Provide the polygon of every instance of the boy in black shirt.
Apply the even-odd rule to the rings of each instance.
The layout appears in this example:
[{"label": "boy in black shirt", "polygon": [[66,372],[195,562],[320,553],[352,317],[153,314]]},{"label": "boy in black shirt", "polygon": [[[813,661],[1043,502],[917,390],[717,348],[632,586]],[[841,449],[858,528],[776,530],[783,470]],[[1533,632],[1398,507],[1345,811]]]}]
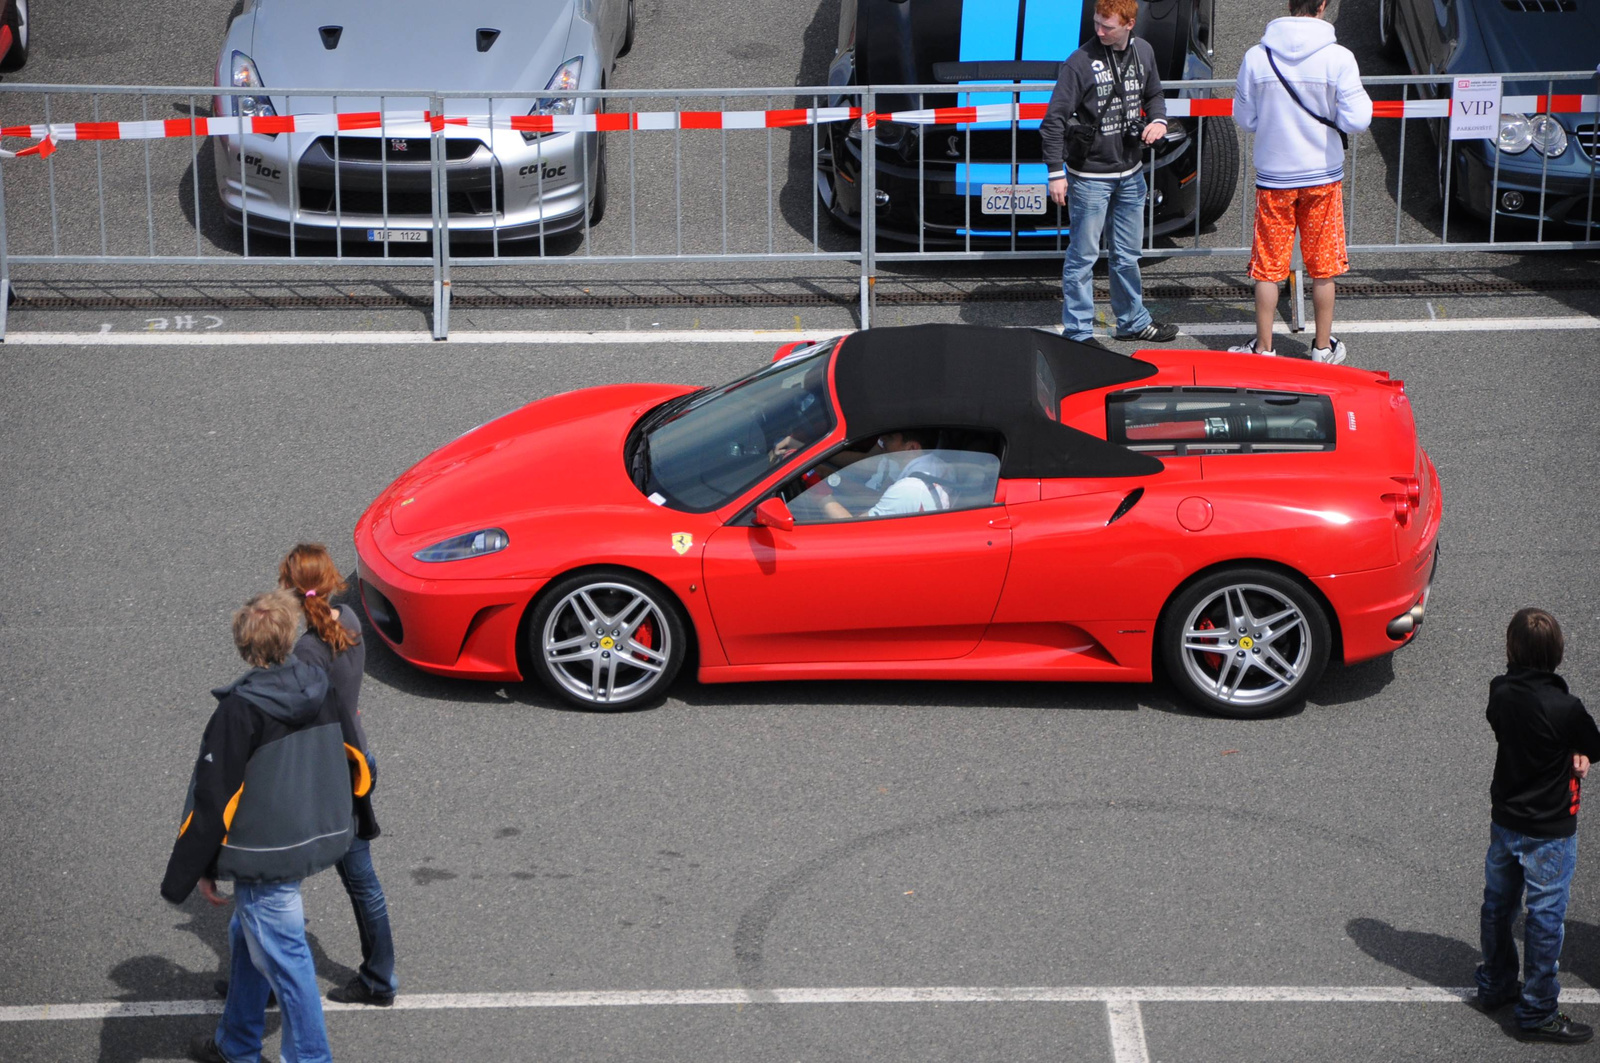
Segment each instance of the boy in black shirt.
[{"label": "boy in black shirt", "polygon": [[[1593,1028],[1558,1012],[1558,971],[1570,885],[1576,863],[1576,824],[1581,784],[1592,759],[1600,758],[1600,730],[1582,703],[1555,672],[1563,657],[1564,641],[1559,624],[1547,611],[1524,608],[1515,615],[1507,630],[1507,673],[1492,680],[1487,716],[1497,738],[1498,750],[1491,789],[1492,821],[1481,922],[1483,961],[1476,973],[1479,1006],[1490,1011],[1515,1001],[1518,1035],[1523,1040],[1581,1044],[1593,1038]],[[1524,984],[1516,984],[1518,957],[1512,930],[1526,888]]]}]

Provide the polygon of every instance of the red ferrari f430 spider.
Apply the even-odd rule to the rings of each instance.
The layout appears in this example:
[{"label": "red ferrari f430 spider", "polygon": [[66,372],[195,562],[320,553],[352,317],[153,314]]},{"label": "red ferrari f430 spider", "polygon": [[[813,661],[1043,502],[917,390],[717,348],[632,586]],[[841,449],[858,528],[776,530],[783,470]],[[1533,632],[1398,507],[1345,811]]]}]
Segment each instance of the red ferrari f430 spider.
[{"label": "red ferrari f430 spider", "polygon": [[877,329],[782,349],[771,364],[719,388],[624,383],[535,400],[428,455],[377,497],[356,526],[361,599],[373,626],[401,657],[427,672],[502,681],[536,676],[561,698],[587,708],[629,708],[660,698],[687,659],[702,682],[849,678],[1149,681],[1160,669],[1190,702],[1232,717],[1271,714],[1305,697],[1333,655],[1351,664],[1393,651],[1415,638],[1427,603],[1442,512],[1438,474],[1419,443],[1404,383],[1378,371],[1204,351],[1143,351],[1131,359],[1035,330],[932,325]]}]

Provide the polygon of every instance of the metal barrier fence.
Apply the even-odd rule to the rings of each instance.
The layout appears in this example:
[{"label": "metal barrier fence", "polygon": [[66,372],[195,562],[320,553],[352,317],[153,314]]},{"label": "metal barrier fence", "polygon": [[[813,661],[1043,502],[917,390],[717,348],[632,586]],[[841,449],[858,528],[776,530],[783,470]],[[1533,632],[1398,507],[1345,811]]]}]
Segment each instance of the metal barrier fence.
[{"label": "metal barrier fence", "polygon": [[[873,282],[882,263],[1057,257],[1065,248],[1070,220],[1045,200],[1037,132],[1049,84],[502,93],[274,91],[283,115],[257,89],[0,85],[1,134],[40,142],[0,166],[0,287],[9,297],[12,266],[133,265],[196,267],[377,266],[431,271],[434,337],[447,336],[453,271],[481,267],[548,269],[588,264],[835,261],[855,265],[863,327],[871,322]],[[1344,176],[1350,253],[1600,249],[1595,200],[1600,122],[1592,72],[1507,75],[1506,111],[1577,114],[1571,129],[1512,155],[1486,141],[1447,141],[1450,76],[1364,78],[1379,102],[1372,132],[1352,138]],[[1231,119],[1231,80],[1169,84],[1169,136],[1149,150],[1145,254],[1152,257],[1249,256],[1251,148]],[[1393,192],[1392,239],[1363,240],[1381,220],[1367,204]],[[1371,192],[1372,173],[1371,155],[1382,168],[1383,193]],[[1434,127],[1430,137],[1407,133],[1419,119]]]}]

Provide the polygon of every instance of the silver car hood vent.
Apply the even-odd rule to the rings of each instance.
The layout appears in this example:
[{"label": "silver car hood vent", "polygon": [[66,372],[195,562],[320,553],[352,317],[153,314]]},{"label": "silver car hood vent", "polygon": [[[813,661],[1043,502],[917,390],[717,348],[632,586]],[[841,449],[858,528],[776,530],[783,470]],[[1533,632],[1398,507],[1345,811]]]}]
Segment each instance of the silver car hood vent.
[{"label": "silver car hood vent", "polygon": [[343,26],[322,26],[319,30],[324,48],[328,50],[336,49],[343,31]]},{"label": "silver car hood vent", "polygon": [[477,49],[479,53],[487,52],[493,45],[500,35],[500,30],[489,28],[479,28],[476,33]]}]

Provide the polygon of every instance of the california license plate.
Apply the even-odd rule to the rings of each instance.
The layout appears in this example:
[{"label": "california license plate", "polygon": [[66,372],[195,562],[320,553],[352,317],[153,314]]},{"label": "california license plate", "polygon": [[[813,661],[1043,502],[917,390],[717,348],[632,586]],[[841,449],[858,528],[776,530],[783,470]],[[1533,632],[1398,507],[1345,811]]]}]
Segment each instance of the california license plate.
[{"label": "california license plate", "polygon": [[367,229],[367,237],[370,242],[426,242],[429,238],[429,231],[425,229],[391,229]]},{"label": "california license plate", "polygon": [[1033,184],[1005,185],[982,184],[981,189],[981,212],[986,215],[1042,215],[1046,213],[1047,189],[1045,185]]}]

